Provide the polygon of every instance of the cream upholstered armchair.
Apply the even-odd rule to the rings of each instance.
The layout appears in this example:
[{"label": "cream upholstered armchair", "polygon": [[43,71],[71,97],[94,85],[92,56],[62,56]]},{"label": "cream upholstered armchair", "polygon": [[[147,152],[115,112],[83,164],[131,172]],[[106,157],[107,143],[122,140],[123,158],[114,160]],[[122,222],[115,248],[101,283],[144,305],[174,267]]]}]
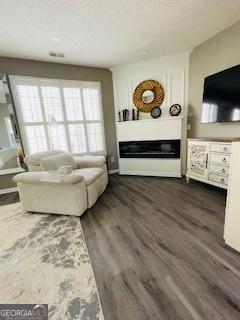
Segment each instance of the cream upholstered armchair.
[{"label": "cream upholstered armchair", "polygon": [[[55,150],[53,151],[39,152],[26,156],[24,160],[30,172],[25,172],[14,177],[13,180],[17,183],[23,207],[25,211],[78,215],[80,216],[87,208],[91,208],[106,188],[108,181],[108,176],[105,156],[82,156],[76,157],[64,151]],[[64,175],[58,174],[58,168],[61,166],[71,166],[73,170],[72,174]],[[55,177],[53,172],[56,172]]]},{"label": "cream upholstered armchair", "polygon": [[55,170],[64,165],[70,165],[74,171],[83,168],[93,168],[98,167],[102,169],[107,172],[106,160],[104,156],[96,156],[90,155],[78,156],[74,156],[67,152],[59,150],[49,150],[51,151],[46,151],[34,153],[27,156],[24,159],[29,171],[46,171]]}]

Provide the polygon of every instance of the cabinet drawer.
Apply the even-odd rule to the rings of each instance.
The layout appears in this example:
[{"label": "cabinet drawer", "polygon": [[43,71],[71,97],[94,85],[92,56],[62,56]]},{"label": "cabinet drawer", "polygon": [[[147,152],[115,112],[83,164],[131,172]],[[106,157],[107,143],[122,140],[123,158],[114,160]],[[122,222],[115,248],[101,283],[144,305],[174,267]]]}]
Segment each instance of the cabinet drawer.
[{"label": "cabinet drawer", "polygon": [[217,163],[224,165],[229,165],[230,163],[230,155],[217,154],[211,153],[210,156],[210,162]]},{"label": "cabinet drawer", "polygon": [[224,177],[216,174],[209,174],[209,180],[212,181],[225,185],[229,184],[228,183],[228,177]]},{"label": "cabinet drawer", "polygon": [[229,144],[211,143],[210,151],[213,152],[221,153],[225,153],[230,154],[231,152],[231,144]]},{"label": "cabinet drawer", "polygon": [[218,174],[227,175],[229,174],[229,167],[222,166],[220,165],[210,164],[210,165],[209,169],[210,173],[214,173]]}]

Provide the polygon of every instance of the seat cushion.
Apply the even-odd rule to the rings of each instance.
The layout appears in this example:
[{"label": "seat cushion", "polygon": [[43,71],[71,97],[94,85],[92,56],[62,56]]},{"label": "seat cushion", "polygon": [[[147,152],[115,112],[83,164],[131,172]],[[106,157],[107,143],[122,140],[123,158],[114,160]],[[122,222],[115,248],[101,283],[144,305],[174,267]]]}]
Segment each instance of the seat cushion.
[{"label": "seat cushion", "polygon": [[77,167],[76,163],[73,156],[69,153],[62,153],[60,154],[55,155],[48,157],[46,157],[42,159],[41,158],[40,165],[42,169],[42,170],[47,171],[56,170],[61,166],[66,166],[68,165],[72,167],[72,169],[76,169]]},{"label": "seat cushion", "polygon": [[76,160],[77,166],[78,168],[101,167],[103,167],[106,162],[106,158],[103,156],[89,155],[85,155],[83,156],[79,156],[75,157],[75,162]]},{"label": "seat cushion", "polygon": [[81,168],[83,169],[78,169],[74,170],[74,173],[78,173],[85,178],[84,179],[84,180],[87,186],[94,182],[94,181],[104,173],[104,170],[101,168]]}]

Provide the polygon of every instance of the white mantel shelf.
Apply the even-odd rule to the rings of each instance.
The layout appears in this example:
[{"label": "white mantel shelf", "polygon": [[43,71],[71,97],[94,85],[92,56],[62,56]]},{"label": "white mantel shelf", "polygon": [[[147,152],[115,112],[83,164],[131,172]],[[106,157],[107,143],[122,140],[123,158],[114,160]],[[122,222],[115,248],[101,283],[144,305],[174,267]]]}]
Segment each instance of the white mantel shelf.
[{"label": "white mantel shelf", "polygon": [[150,123],[157,122],[161,122],[166,120],[170,121],[174,120],[178,120],[183,119],[183,116],[174,116],[172,117],[164,117],[153,119],[141,119],[137,120],[121,121],[117,121],[116,123],[117,125],[128,124],[139,122],[152,122]]},{"label": "white mantel shelf", "polygon": [[[117,122],[117,136],[118,142],[135,141],[167,140],[181,140],[182,134],[182,115],[177,117],[164,117],[157,119],[146,119],[130,121]],[[119,158],[119,174],[138,175],[161,176],[174,177],[181,177],[181,159],[161,158]]]}]

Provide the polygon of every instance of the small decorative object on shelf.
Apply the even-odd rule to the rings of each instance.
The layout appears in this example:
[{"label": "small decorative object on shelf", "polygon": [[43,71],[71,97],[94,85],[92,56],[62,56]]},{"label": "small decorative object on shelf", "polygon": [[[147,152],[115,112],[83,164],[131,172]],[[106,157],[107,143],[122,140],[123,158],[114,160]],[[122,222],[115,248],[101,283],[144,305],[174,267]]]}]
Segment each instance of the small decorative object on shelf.
[{"label": "small decorative object on shelf", "polygon": [[138,109],[137,111],[137,119],[135,120],[139,120],[140,111]]},{"label": "small decorative object on shelf", "polygon": [[173,105],[172,105],[169,111],[170,115],[173,116],[178,116],[181,112],[181,106],[179,104],[175,104]]},{"label": "small decorative object on shelf", "polygon": [[121,122],[122,120],[122,116],[121,118],[122,115],[120,110],[118,113],[118,122]]},{"label": "small decorative object on shelf", "polygon": [[128,109],[124,109],[123,112],[123,121],[129,121],[129,110]]},{"label": "small decorative object on shelf", "polygon": [[132,111],[132,119],[130,120],[136,121],[134,120],[139,120],[139,110],[133,108]]},{"label": "small decorative object on shelf", "polygon": [[132,110],[126,109],[124,109],[118,112],[118,122],[128,121],[133,120],[139,120],[139,110],[133,108]]},{"label": "small decorative object on shelf", "polygon": [[161,116],[161,109],[158,107],[156,107],[151,110],[151,114],[152,118],[157,118]]},{"label": "small decorative object on shelf", "polygon": [[120,122],[125,121],[129,121],[129,111],[128,109],[124,109],[118,112],[118,119],[119,117],[118,121]]}]

